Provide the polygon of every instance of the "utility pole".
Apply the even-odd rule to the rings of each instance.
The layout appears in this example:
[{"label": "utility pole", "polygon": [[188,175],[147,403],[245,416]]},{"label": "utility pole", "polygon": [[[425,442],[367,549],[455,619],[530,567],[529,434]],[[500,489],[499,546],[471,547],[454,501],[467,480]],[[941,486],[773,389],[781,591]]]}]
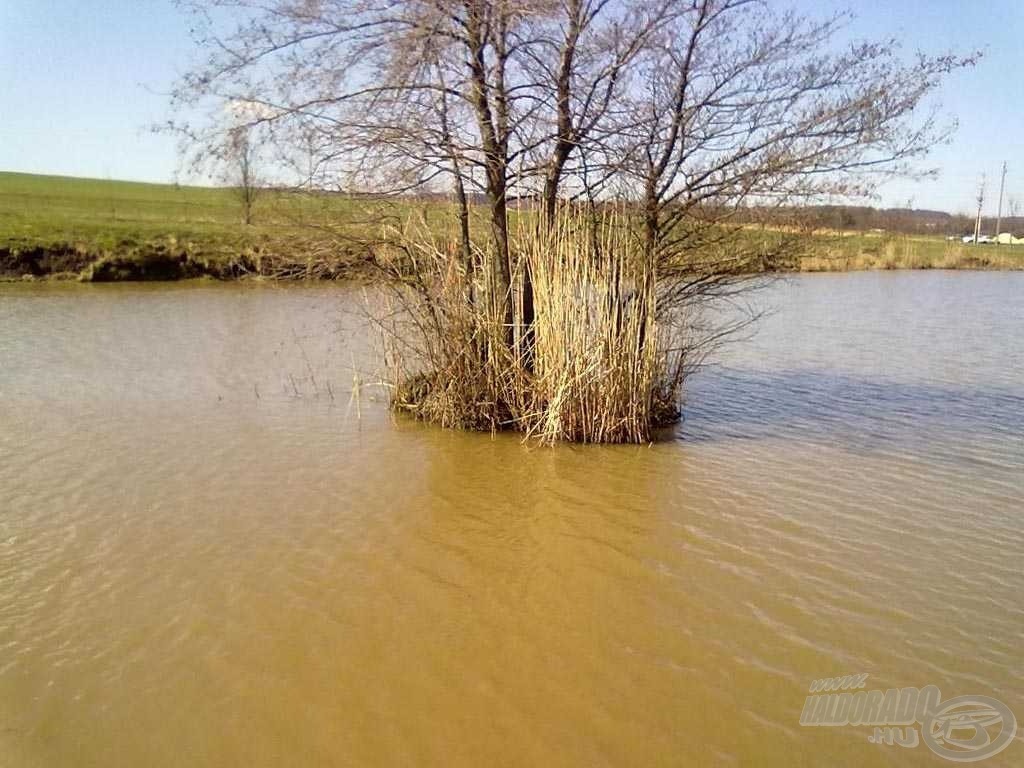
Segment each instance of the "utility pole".
[{"label": "utility pole", "polygon": [[986,178],[985,174],[982,174],[977,199],[977,212],[974,236],[974,243],[976,246],[979,242],[981,231],[982,212],[985,190]]},{"label": "utility pole", "polygon": [[996,235],[996,245],[998,248],[1001,223],[1001,219],[1006,173],[1007,175],[1007,163],[1004,161],[1002,169],[997,215],[995,237]]}]

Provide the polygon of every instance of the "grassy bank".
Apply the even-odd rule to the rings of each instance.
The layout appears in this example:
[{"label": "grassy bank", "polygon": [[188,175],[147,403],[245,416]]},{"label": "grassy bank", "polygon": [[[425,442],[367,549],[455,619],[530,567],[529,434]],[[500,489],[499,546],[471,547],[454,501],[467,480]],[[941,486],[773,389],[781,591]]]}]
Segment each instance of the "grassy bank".
[{"label": "grassy bank", "polygon": [[[381,201],[322,194],[312,195],[267,191],[256,201],[253,226],[242,225],[242,207],[232,190],[7,173],[0,173],[0,278],[51,277],[90,280],[169,279],[206,276],[226,279],[245,276],[335,278],[357,273],[366,251],[355,243],[373,235],[382,212],[401,218],[414,210],[410,204],[388,206]],[[840,271],[874,269],[1024,269],[1024,247],[969,246],[939,238],[875,233],[857,234],[812,234],[806,255],[792,265],[801,271]],[[442,203],[416,206],[438,228],[453,224],[452,212]]]},{"label": "grassy bank", "polygon": [[256,203],[253,226],[242,224],[240,204],[232,190],[6,173],[0,173],[0,276],[17,279],[25,275],[70,277],[82,279],[169,279],[200,276],[235,277],[246,274],[336,276],[359,262],[360,252],[342,235],[363,236],[367,227],[366,203],[337,196],[313,196],[267,190]]},{"label": "grassy bank", "polygon": [[977,269],[1015,270],[1024,269],[1024,246],[1002,246],[965,244],[958,240],[949,241],[942,237],[880,233],[840,233],[832,235],[814,235],[817,242],[811,250],[812,254],[799,259],[799,272],[911,269]]}]

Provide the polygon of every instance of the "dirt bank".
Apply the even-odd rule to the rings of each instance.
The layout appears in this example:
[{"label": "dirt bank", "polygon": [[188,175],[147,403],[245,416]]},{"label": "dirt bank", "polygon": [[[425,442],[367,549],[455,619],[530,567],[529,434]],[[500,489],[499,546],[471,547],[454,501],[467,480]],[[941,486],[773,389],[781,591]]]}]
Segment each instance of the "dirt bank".
[{"label": "dirt bank", "polygon": [[76,275],[95,260],[96,258],[69,245],[63,244],[50,247],[37,246],[23,249],[0,248],[0,277],[9,278],[20,278],[25,276],[40,277],[63,274]]},{"label": "dirt bank", "polygon": [[86,282],[169,281],[205,277],[224,280],[258,277],[292,280],[300,279],[333,280],[356,276],[365,270],[366,259],[350,253],[341,254],[332,259],[285,256],[253,250],[242,253],[205,253],[161,243],[136,244],[128,242],[114,253],[92,253],[75,245],[64,243],[47,246],[15,247],[0,247],[0,279],[71,279]]}]

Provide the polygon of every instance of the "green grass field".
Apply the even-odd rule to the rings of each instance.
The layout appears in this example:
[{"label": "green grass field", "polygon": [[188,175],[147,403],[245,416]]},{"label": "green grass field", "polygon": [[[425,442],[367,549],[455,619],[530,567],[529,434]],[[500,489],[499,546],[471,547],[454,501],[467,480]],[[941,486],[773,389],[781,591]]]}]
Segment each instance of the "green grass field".
[{"label": "green grass field", "polygon": [[[256,201],[253,226],[243,225],[241,205],[233,190],[224,189],[33,175],[0,172],[0,254],[8,257],[7,277],[18,277],[19,266],[10,255],[35,249],[72,249],[81,256],[75,264],[111,258],[138,259],[140,251],[185,252],[198,263],[226,262],[244,253],[259,253],[300,263],[312,258],[350,259],[358,247],[352,243],[373,233],[383,211],[398,219],[414,214],[425,218],[433,230],[455,223],[450,208],[443,203],[387,204],[381,201],[323,194],[307,195],[268,190]],[[801,271],[831,271],[916,268],[1024,269],[1024,247],[967,246],[937,237],[920,237],[884,233],[813,235],[810,254],[799,261]]]},{"label": "green grass field", "polygon": [[70,243],[98,250],[115,248],[122,240],[147,241],[171,237],[184,241],[230,246],[292,237],[310,231],[306,223],[326,219],[342,225],[350,218],[354,226],[360,214],[360,205],[342,197],[312,197],[266,191],[256,202],[253,226],[243,226],[241,206],[233,191],[225,189],[31,175],[0,172],[0,247]]},{"label": "green grass field", "polygon": [[[244,255],[276,260],[276,264],[354,260],[359,249],[349,238],[363,238],[379,227],[380,213],[389,211],[398,216],[408,213],[409,206],[391,206],[379,200],[351,198],[325,194],[309,195],[273,190],[263,191],[255,205],[252,226],[243,225],[242,206],[234,191],[226,189],[32,175],[0,172],[0,257],[7,260],[6,278],[17,277],[24,266],[12,254],[73,251],[79,258],[69,260],[75,273],[82,263],[115,258],[125,262],[150,257],[156,250],[165,255],[184,253],[194,264],[224,264]],[[59,268],[67,268],[69,259],[62,259]],[[6,273],[0,262],[0,276]]]}]

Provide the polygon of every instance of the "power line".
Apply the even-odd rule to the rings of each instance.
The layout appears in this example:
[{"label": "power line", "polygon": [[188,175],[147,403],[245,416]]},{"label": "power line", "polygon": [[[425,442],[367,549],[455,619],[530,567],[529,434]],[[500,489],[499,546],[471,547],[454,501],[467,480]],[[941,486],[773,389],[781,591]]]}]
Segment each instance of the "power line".
[{"label": "power line", "polygon": [[981,232],[982,214],[985,192],[986,178],[985,174],[982,174],[977,199],[977,213],[974,236],[974,244],[978,245]]},{"label": "power line", "polygon": [[1001,225],[1002,211],[1005,182],[1007,171],[1007,164],[1004,160],[1002,171],[999,196],[999,200],[997,213],[995,237],[996,235],[996,244],[998,247],[999,241],[1000,229]]}]

